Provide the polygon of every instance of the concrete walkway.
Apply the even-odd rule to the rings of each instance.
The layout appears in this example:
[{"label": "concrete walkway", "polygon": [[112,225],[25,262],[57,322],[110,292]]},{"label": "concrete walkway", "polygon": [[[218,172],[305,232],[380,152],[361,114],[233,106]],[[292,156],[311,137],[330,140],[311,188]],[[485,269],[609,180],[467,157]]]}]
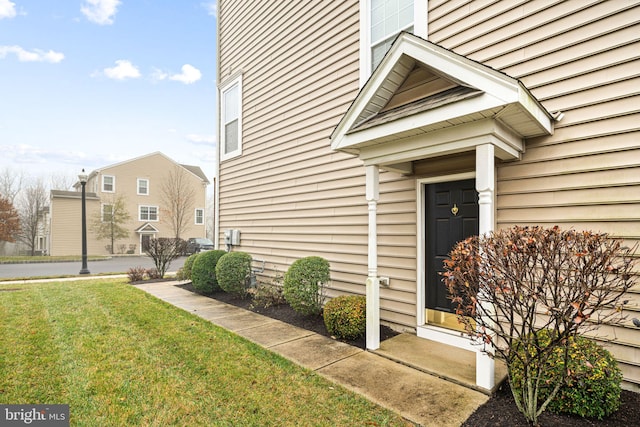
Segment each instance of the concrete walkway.
[{"label": "concrete walkway", "polygon": [[424,426],[459,426],[478,406],[487,401],[488,396],[470,389],[352,346],[285,323],[274,319],[199,295],[175,286],[179,282],[160,282],[136,285],[141,289],[175,306],[192,313],[248,339],[361,395],[374,402],[399,414],[413,423]]}]

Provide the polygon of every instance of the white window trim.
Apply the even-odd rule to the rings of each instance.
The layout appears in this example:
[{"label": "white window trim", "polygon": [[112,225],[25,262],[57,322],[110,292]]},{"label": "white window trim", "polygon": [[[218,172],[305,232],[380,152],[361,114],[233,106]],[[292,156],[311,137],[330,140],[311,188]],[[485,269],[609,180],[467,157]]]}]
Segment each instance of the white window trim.
[{"label": "white window trim", "polygon": [[[194,212],[194,224],[197,225],[204,225],[205,221],[205,210],[202,208],[196,208]],[[200,211],[202,212],[201,219],[202,217],[202,222],[198,222],[198,211]]]},{"label": "white window trim", "polygon": [[[138,208],[138,213],[139,221],[154,222],[158,222],[159,220],[159,210],[158,206],[150,205],[139,205]],[[142,217],[142,211],[141,213],[142,208],[155,208],[156,212],[156,219],[148,219],[150,218],[144,219]],[[148,212],[147,216],[150,216]]]},{"label": "white window trim", "polygon": [[[219,91],[220,106],[219,121],[219,136],[218,141],[220,141],[219,147],[220,157],[221,161],[227,160],[242,155],[242,106],[243,104],[242,75],[240,74],[222,86]],[[236,85],[238,86],[239,100],[238,104],[239,108],[238,115],[238,148],[234,151],[227,153],[224,152],[225,144],[225,132],[224,123],[225,109],[224,94]]]},{"label": "white window trim", "polygon": [[[363,87],[373,72],[371,62],[372,61],[371,54],[371,0],[360,0],[359,4],[360,14],[360,44],[359,48],[360,52],[359,57],[359,81],[360,87]],[[424,39],[428,39],[428,0],[414,0],[414,34]]]},{"label": "white window trim", "polygon": [[[101,188],[102,192],[107,193],[114,193],[116,189],[116,177],[112,175],[102,175],[102,183]],[[111,190],[105,190],[105,178],[108,177],[112,178],[112,185],[113,189]]]},{"label": "white window trim", "polygon": [[101,205],[100,214],[101,218],[101,222],[105,222],[104,213],[104,207],[107,206],[112,206],[112,217],[113,215],[113,204],[109,203],[102,203]]},{"label": "white window trim", "polygon": [[[141,178],[137,178],[137,182],[136,187],[137,195],[141,195],[148,196],[150,191],[149,186],[149,179]],[[142,181],[146,181],[147,185],[146,186],[147,193],[141,193],[140,190],[140,182]]]}]

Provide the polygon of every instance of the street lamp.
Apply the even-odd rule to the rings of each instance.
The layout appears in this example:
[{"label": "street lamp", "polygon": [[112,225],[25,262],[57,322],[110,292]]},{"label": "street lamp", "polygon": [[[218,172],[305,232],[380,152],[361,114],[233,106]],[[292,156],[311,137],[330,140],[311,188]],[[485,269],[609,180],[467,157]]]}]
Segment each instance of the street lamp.
[{"label": "street lamp", "polygon": [[82,208],[81,212],[82,230],[82,267],[79,274],[89,274],[90,272],[87,266],[87,247],[86,224],[86,197],[85,188],[88,177],[83,168],[81,173],[78,177],[82,187]]}]

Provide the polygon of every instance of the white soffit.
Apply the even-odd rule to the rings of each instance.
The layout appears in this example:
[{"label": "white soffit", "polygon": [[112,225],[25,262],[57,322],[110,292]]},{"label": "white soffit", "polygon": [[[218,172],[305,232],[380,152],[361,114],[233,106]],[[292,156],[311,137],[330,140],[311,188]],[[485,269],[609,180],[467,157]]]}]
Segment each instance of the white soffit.
[{"label": "white soffit", "polygon": [[[494,120],[512,130],[515,136],[522,139],[542,135],[550,135],[553,131],[553,123],[550,115],[518,80],[408,33],[401,33],[381,63],[361,90],[331,135],[331,149],[358,154],[364,149],[381,144],[389,144],[407,138],[412,139],[446,129],[479,121]],[[449,85],[450,89],[408,102],[396,108],[385,110],[385,107],[394,96],[416,67],[424,68]]]}]

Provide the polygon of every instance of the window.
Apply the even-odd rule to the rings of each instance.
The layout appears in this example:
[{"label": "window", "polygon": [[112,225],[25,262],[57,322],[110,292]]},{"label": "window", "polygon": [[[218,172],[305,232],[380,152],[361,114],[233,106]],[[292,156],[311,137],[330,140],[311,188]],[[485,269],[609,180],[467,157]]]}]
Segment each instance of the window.
[{"label": "window", "polygon": [[200,225],[204,224],[204,209],[198,208],[196,209],[195,210],[195,223],[196,225]]},{"label": "window", "polygon": [[111,222],[113,217],[113,205],[108,204],[104,204],[102,205],[101,214],[101,218],[102,222]]},{"label": "window", "polygon": [[149,193],[149,183],[148,179],[139,179],[141,178],[137,179],[137,194],[140,195],[148,195]]},{"label": "window", "polygon": [[107,175],[103,175],[102,178],[102,191],[105,192],[109,192],[111,193],[115,191],[115,177],[113,176]]},{"label": "window", "polygon": [[360,83],[362,87],[373,71],[380,63],[398,34],[402,31],[407,31],[427,39],[427,0],[360,0]]},{"label": "window", "polygon": [[140,206],[139,209],[139,220],[142,221],[158,221],[158,207],[156,206]]},{"label": "window", "polygon": [[242,151],[242,119],[241,112],[242,90],[242,82],[241,77],[239,77],[221,89],[221,129],[220,136],[221,142],[220,146],[221,148],[220,159],[224,160],[241,155]]}]

